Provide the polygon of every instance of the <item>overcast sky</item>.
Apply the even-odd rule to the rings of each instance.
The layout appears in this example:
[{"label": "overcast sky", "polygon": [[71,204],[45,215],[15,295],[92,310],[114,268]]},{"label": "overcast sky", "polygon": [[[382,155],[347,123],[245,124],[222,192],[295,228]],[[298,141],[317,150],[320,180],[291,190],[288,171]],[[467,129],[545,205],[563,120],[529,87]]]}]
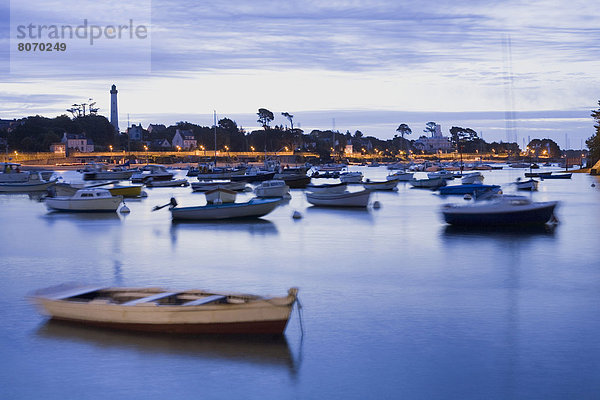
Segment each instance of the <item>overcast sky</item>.
[{"label": "overcast sky", "polygon": [[[361,131],[367,135],[391,137],[399,123],[408,123],[418,137],[429,120],[441,123],[445,134],[453,124],[481,131],[486,140],[506,140],[505,111],[516,110],[515,132],[520,146],[525,138],[548,137],[577,149],[585,138],[593,134],[593,120],[588,116],[600,98],[600,14],[595,1],[451,1],[405,2],[389,0],[363,1],[209,1],[142,1],[130,6],[114,0],[100,2],[37,0],[10,3],[0,0],[0,23],[10,14],[10,41],[4,37],[0,51],[0,118],[13,118],[36,114],[54,116],[63,113],[68,106],[93,98],[100,107],[100,113],[109,116],[109,89],[113,83],[118,86],[121,129],[132,123],[172,123],[181,120],[211,125],[213,109],[249,128],[257,126],[255,114],[259,107],[268,108],[278,116],[276,123],[286,123],[280,112],[291,112],[305,131],[314,128]],[[18,43],[35,40],[17,38],[19,25],[82,25],[84,20],[101,27],[131,23],[149,28],[147,38],[99,39],[91,46],[88,39],[51,40],[68,43],[68,51],[45,54],[17,51]],[[10,47],[10,74],[2,69]]]}]

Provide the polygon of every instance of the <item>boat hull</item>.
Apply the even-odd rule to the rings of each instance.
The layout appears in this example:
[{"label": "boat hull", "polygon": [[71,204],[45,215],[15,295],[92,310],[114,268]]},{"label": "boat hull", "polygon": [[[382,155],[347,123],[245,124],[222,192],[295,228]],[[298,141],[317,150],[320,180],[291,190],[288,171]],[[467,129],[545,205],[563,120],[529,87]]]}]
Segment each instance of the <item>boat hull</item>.
[{"label": "boat hull", "polygon": [[266,199],[259,201],[252,200],[246,203],[212,204],[204,206],[192,207],[176,207],[171,209],[172,216],[173,220],[215,220],[224,219],[247,218],[258,218],[268,214],[276,208],[279,203],[279,199]]},{"label": "boat hull", "polygon": [[472,207],[470,210],[467,206],[456,209],[449,208],[442,211],[446,224],[475,227],[496,226],[521,226],[542,225],[548,222],[552,218],[557,202],[548,202],[541,205],[532,205],[520,207],[516,207],[509,210],[502,210],[494,211],[493,209],[482,207]]},{"label": "boat hull", "polygon": [[[253,296],[245,300],[232,303],[227,300],[223,303],[210,303],[194,305],[178,304],[161,304],[156,301],[135,300],[132,304],[125,302],[115,303],[108,294],[94,296],[94,291],[82,297],[38,296],[31,298],[44,314],[49,315],[52,319],[92,326],[124,330],[178,334],[267,334],[278,335],[283,334],[297,298],[297,289],[291,288],[285,297],[264,298]],[[186,294],[185,292],[167,294],[172,295]],[[245,294],[232,297],[245,298]],[[129,288],[136,291],[141,288]],[[229,297],[225,294],[217,297]]]},{"label": "boat hull", "polygon": [[179,179],[175,180],[167,180],[159,181],[149,180],[145,182],[146,186],[150,188],[155,187],[179,187],[183,186],[184,187],[189,186],[189,182],[185,179]]},{"label": "boat hull", "polygon": [[410,180],[410,184],[414,187],[416,188],[420,188],[435,189],[446,185],[446,180],[442,178],[429,178],[427,179],[414,179]]},{"label": "boat hull", "polygon": [[204,334],[250,335],[282,335],[287,325],[288,319],[273,321],[260,321],[221,323],[185,324],[151,324],[129,323],[120,323],[100,321],[88,321],[59,317],[52,317],[52,319],[76,324],[110,329],[130,331],[187,335]]},{"label": "boat hull", "polygon": [[467,194],[476,195],[492,190],[500,189],[500,186],[496,185],[469,184],[464,184],[462,185],[456,185],[441,187],[439,191],[441,195],[462,195]]},{"label": "boat hull", "polygon": [[115,212],[122,201],[122,196],[116,196],[111,198],[85,199],[59,198],[47,198],[45,202],[47,207],[50,211],[79,212]]},{"label": "boat hull", "polygon": [[371,192],[368,190],[364,190],[360,192],[344,193],[337,194],[337,193],[326,194],[320,193],[306,193],[306,197],[308,202],[316,206],[341,207],[367,207]]},{"label": "boat hull", "polygon": [[398,183],[398,180],[385,180],[387,181],[377,182],[367,182],[363,183],[363,187],[368,190],[393,190],[397,187]]},{"label": "boat hull", "polygon": [[134,171],[92,171],[88,172],[83,172],[83,180],[126,180],[130,179],[134,172]]},{"label": "boat hull", "polygon": [[246,182],[194,182],[191,184],[193,192],[199,192],[212,190],[217,189],[226,189],[234,191],[240,191],[245,190],[246,186]]},{"label": "boat hull", "polygon": [[56,184],[55,180],[49,182],[31,183],[23,182],[25,183],[4,183],[0,184],[0,192],[23,192],[44,191]]}]

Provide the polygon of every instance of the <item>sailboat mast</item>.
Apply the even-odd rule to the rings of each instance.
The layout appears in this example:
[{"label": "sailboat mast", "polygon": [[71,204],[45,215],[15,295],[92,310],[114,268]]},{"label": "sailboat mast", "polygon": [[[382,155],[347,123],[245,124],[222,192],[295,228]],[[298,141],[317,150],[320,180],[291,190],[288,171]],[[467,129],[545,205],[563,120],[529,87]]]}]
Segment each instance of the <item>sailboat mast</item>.
[{"label": "sailboat mast", "polygon": [[216,168],[217,164],[217,129],[216,114],[216,110],[214,110],[214,165]]}]

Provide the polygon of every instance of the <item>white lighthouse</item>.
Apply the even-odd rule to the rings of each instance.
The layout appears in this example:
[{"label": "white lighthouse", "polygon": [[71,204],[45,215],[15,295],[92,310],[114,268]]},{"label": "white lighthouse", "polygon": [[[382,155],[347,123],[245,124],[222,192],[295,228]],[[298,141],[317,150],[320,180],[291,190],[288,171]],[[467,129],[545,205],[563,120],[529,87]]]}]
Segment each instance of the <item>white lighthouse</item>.
[{"label": "white lighthouse", "polygon": [[116,88],[116,85],[113,84],[111,90],[110,89],[111,99],[111,115],[110,122],[113,126],[117,134],[118,132],[119,134],[118,118],[117,99],[117,94],[118,92]]}]

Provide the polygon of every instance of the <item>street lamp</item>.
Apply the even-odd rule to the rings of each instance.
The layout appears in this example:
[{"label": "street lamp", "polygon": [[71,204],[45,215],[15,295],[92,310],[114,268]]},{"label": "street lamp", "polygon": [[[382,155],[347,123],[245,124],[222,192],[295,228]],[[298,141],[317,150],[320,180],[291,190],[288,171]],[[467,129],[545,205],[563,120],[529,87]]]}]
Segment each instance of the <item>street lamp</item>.
[{"label": "street lamp", "polygon": [[113,150],[113,146],[111,145],[109,145],[110,152],[114,151]]},{"label": "street lamp", "polygon": [[146,153],[146,163],[149,164],[148,146],[146,145],[144,145],[144,149]]}]

